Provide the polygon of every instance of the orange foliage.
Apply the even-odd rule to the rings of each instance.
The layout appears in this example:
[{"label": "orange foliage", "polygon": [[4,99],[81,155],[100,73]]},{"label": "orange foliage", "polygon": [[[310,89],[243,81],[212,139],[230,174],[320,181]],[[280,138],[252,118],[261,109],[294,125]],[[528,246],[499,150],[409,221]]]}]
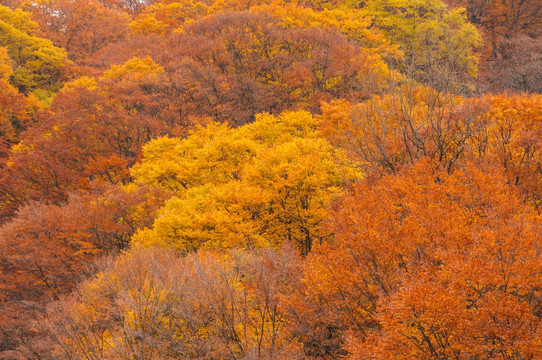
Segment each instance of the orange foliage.
[{"label": "orange foliage", "polygon": [[126,40],[129,31],[128,24],[130,17],[117,8],[108,8],[98,0],[38,0],[30,9],[33,13],[33,17],[39,24],[46,36],[59,46],[66,50],[70,59],[82,64],[89,59],[99,50],[112,43]]},{"label": "orange foliage", "polygon": [[489,109],[484,115],[484,122],[488,125],[487,155],[496,161],[504,170],[510,183],[519,187],[528,200],[538,209],[542,206],[542,95],[518,95],[514,96],[498,95],[488,97]]},{"label": "orange foliage", "polygon": [[[6,0],[0,11],[0,359],[16,356],[37,359],[208,359],[488,359],[533,360],[542,358],[542,95],[490,95],[468,98],[455,93],[472,93],[478,60],[473,51],[481,39],[462,9],[449,10],[440,0],[216,0]],[[542,3],[538,0],[448,0],[465,7],[472,22],[480,26],[485,38],[481,89],[507,89],[542,92]],[[105,255],[118,256],[102,268],[94,263]],[[298,245],[301,257],[288,247]]]},{"label": "orange foliage", "polygon": [[502,168],[507,175],[510,183],[519,187],[526,200],[538,209],[541,205],[542,195],[542,97],[538,95],[490,95],[479,98],[469,99],[443,94],[426,87],[404,87],[398,91],[357,104],[351,104],[342,100],[322,105],[323,114],[319,117],[322,134],[336,146],[344,148],[368,175],[383,172],[392,173],[423,158],[429,158],[437,162],[448,171],[462,167],[466,160],[474,160],[480,163],[489,163]]},{"label": "orange foliage", "polygon": [[304,286],[298,298],[291,301],[300,323],[294,322],[294,330],[309,346],[308,351],[326,357],[348,353],[348,358],[387,359],[391,358],[414,359],[468,358],[481,359],[500,357],[512,359],[534,359],[542,356],[540,345],[542,334],[540,329],[542,294],[539,289],[542,284],[541,217],[521,203],[514,188],[506,184],[506,177],[501,174],[486,174],[472,166],[451,174],[437,170],[431,162],[422,161],[416,165],[395,175],[388,175],[372,183],[367,181],[353,186],[344,198],[334,206],[329,227],[335,234],[335,239],[316,248],[309,256],[305,266]]},{"label": "orange foliage", "polygon": [[21,204],[28,200],[45,200],[57,203],[66,202],[68,191],[89,190],[91,181],[98,180],[113,183],[125,181],[129,175],[128,167],[135,163],[142,145],[154,136],[165,134],[166,126],[160,108],[161,104],[153,102],[153,94],[149,94],[155,83],[155,74],[140,73],[137,76],[129,73],[139,73],[142,69],[129,69],[120,80],[101,79],[97,84],[95,80],[88,78],[86,83],[81,79],[73,84],[68,84],[65,89],[56,96],[50,109],[36,114],[39,124],[30,128],[22,135],[19,143],[11,149],[8,165],[2,172],[2,181],[0,188],[3,200],[3,213],[8,215]]},{"label": "orange foliage", "polygon": [[117,187],[97,188],[94,193],[83,195],[72,195],[68,204],[64,206],[48,205],[32,202],[22,207],[13,219],[0,228],[0,304],[3,310],[0,314],[0,322],[2,326],[0,333],[0,343],[6,344],[21,341],[28,343],[29,339],[41,335],[31,330],[30,323],[42,313],[47,302],[57,298],[62,294],[70,292],[80,280],[94,272],[92,261],[102,255],[116,252],[126,247],[131,236],[138,228],[151,225],[156,209],[162,205],[164,197],[162,192],[144,188],[127,192]]}]

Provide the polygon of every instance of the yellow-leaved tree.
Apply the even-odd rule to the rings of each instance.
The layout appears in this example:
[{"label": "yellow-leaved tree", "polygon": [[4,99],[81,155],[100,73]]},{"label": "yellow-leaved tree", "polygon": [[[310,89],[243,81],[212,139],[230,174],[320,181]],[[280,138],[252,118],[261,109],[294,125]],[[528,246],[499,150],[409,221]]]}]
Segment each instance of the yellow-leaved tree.
[{"label": "yellow-leaved tree", "polygon": [[67,55],[64,50],[53,45],[52,41],[39,36],[39,29],[38,24],[31,20],[31,14],[18,9],[14,10],[0,4],[0,45],[6,48],[13,68],[13,72],[10,77],[11,83],[23,92],[30,92],[36,89],[53,90],[59,90],[62,71],[65,65]]},{"label": "yellow-leaved tree", "polygon": [[398,45],[403,54],[402,58],[396,57],[393,61],[397,68],[411,77],[441,90],[466,91],[470,89],[464,86],[472,86],[471,81],[477,74],[478,59],[472,50],[481,45],[481,38],[475,27],[468,22],[464,9],[450,9],[440,0],[369,0],[353,5],[361,8],[368,17],[372,18],[374,27],[385,33],[388,40]]},{"label": "yellow-leaved tree", "polygon": [[153,228],[140,231],[134,238],[136,246],[154,246],[171,247],[185,253],[200,248],[215,249],[248,248],[279,245],[284,242],[294,242],[302,254],[309,252],[313,242],[323,240],[327,235],[320,230],[320,225],[326,214],[325,208],[334,197],[340,194],[346,181],[356,176],[355,172],[340,163],[340,156],[326,140],[317,137],[316,120],[306,111],[284,113],[277,117],[270,115],[259,115],[254,123],[238,128],[231,128],[227,125],[212,123],[195,131],[185,139],[164,137],[151,142],[144,147],[144,160],[131,171],[137,184],[158,186],[170,191],[174,194],[161,210],[155,220]]}]

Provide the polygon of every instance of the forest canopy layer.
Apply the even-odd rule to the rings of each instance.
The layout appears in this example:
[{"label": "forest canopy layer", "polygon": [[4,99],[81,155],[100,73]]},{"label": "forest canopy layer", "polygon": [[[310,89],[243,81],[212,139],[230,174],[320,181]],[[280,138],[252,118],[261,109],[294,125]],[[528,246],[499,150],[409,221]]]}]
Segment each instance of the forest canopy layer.
[{"label": "forest canopy layer", "polygon": [[542,3],[537,0],[301,0],[1,0],[0,5],[0,360],[309,359],[536,360],[542,357]]}]

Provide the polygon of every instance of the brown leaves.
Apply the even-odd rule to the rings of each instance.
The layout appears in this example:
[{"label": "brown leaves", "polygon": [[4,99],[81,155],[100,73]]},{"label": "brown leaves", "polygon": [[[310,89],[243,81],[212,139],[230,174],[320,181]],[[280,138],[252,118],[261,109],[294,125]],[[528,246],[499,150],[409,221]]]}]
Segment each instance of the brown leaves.
[{"label": "brown leaves", "polygon": [[32,202],[25,205],[18,211],[15,217],[0,229],[0,299],[4,311],[1,319],[3,325],[1,342],[10,337],[15,342],[20,336],[25,343],[31,337],[41,335],[31,331],[30,324],[44,309],[45,303],[71,291],[78,282],[94,272],[93,261],[100,256],[118,251],[126,247],[131,236],[138,228],[151,225],[156,209],[163,203],[163,196],[161,192],[143,188],[127,192],[117,187],[105,187],[85,195],[72,195],[66,206],[46,205],[42,203]]},{"label": "brown leaves", "polygon": [[316,110],[320,101],[340,97],[355,99],[363,98],[373,91],[377,91],[382,85],[377,83],[378,77],[375,73],[379,64],[367,52],[351,43],[335,31],[310,29],[283,29],[277,20],[269,15],[245,12],[222,14],[198,21],[186,27],[184,34],[172,36],[163,63],[169,78],[171,88],[180,99],[187,99],[178,103],[178,109],[186,118],[209,115],[218,121],[227,121],[239,125],[252,121],[257,113],[267,112],[276,114],[286,109],[302,108]]},{"label": "brown leaves", "polygon": [[113,43],[125,40],[128,36],[128,24],[130,17],[121,10],[108,8],[98,0],[84,0],[68,1],[60,0],[38,2],[32,9],[34,17],[41,26],[48,38],[68,52],[68,57],[79,64],[85,64],[99,50]]}]

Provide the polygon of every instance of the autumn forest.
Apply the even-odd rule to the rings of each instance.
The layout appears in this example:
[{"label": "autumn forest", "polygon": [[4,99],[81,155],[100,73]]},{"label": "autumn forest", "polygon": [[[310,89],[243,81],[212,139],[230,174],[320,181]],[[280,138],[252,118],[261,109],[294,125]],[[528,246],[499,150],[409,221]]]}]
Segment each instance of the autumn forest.
[{"label": "autumn forest", "polygon": [[0,0],[0,360],[156,360],[160,359],[487,360],[542,360],[542,0]]}]

